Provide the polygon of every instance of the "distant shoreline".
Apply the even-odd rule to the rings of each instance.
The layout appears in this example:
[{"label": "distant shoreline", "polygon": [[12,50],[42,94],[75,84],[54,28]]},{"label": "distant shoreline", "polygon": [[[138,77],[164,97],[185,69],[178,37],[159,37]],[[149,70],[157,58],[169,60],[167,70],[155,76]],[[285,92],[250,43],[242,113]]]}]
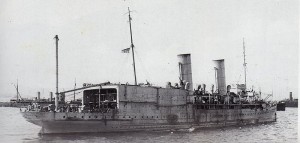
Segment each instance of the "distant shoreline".
[{"label": "distant shoreline", "polygon": [[12,107],[10,102],[0,102],[0,107]]}]

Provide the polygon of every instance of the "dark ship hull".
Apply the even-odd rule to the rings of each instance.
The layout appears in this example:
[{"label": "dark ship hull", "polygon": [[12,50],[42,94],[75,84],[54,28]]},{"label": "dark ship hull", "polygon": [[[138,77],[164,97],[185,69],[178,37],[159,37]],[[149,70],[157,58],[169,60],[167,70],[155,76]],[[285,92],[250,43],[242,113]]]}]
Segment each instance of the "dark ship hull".
[{"label": "dark ship hull", "polygon": [[282,101],[280,102],[278,102],[277,105],[277,111],[285,111],[286,103]]},{"label": "dark ship hull", "polygon": [[2,105],[5,107],[11,107],[24,108],[29,107],[27,106],[34,104],[32,103],[36,103],[42,106],[48,106],[50,104],[54,104],[54,100],[53,102],[47,101],[40,102],[34,101],[20,101],[18,102],[7,102],[4,104]]},{"label": "dark ship hull", "polygon": [[298,101],[285,101],[286,103],[286,107],[298,107]]},{"label": "dark ship hull", "polygon": [[[100,115],[97,117],[103,119],[69,119],[65,120],[62,118],[58,118],[51,120],[45,120],[41,121],[40,118],[36,120],[28,116],[32,116],[32,114],[24,113],[24,117],[29,119],[33,123],[38,125],[42,127],[41,133],[63,133],[86,132],[109,132],[132,131],[148,131],[169,130],[197,128],[217,127],[221,127],[238,125],[255,124],[271,122],[275,122],[275,115],[273,111],[265,112],[258,112],[244,111],[243,117],[239,118],[228,116],[221,118],[206,118],[207,116],[221,116],[213,113],[205,113],[198,115],[205,118],[197,118],[198,122],[195,122],[195,118],[183,119],[186,120],[190,120],[190,122],[174,123],[171,124],[163,119],[149,119],[145,120],[137,119],[121,119],[105,119]],[[91,115],[98,116],[93,114],[78,114],[66,113],[62,114],[56,113],[51,116],[66,116],[71,117],[78,116],[86,118]],[[221,110],[213,111],[214,112],[225,112]],[[261,116],[269,117],[267,118],[261,118]],[[229,110],[226,112],[235,112]],[[249,114],[254,114],[251,116],[247,115]],[[44,116],[39,114],[39,117]]]},{"label": "dark ship hull", "polygon": [[298,107],[298,99],[294,99],[291,91],[290,94],[290,98],[283,101],[286,103],[286,107]]},{"label": "dark ship hull", "polygon": [[9,103],[9,107],[16,107],[20,108],[23,107],[27,107],[27,106],[32,104],[32,100],[31,102],[27,101],[29,102],[25,102],[19,101],[21,102],[11,102]]}]

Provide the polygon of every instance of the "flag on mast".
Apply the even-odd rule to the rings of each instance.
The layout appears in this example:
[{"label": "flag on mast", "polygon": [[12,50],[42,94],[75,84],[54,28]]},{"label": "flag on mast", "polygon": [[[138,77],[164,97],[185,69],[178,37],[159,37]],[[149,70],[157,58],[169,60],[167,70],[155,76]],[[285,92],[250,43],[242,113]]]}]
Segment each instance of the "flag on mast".
[{"label": "flag on mast", "polygon": [[124,49],[120,52],[125,53],[129,53],[130,49],[131,48],[127,48],[125,49]]}]

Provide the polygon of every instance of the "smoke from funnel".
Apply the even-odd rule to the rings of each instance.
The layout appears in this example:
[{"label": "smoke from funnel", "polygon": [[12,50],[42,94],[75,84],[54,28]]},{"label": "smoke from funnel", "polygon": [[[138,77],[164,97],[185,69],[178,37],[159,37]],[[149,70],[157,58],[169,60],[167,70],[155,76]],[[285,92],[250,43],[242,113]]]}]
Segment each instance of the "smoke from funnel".
[{"label": "smoke from funnel", "polygon": [[225,64],[224,59],[219,59],[221,60],[214,60],[216,73],[218,74],[216,74],[217,76],[217,88],[219,92],[219,94],[224,95],[226,95],[227,90],[226,87],[225,71]]}]

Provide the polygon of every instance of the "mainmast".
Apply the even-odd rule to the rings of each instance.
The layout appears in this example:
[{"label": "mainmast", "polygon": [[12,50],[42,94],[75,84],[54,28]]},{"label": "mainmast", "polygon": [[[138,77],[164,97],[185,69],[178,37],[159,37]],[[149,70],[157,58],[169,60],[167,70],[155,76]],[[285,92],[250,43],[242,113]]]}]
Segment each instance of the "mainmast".
[{"label": "mainmast", "polygon": [[22,100],[23,100],[19,92],[18,83],[18,78],[17,80],[17,85],[13,84],[17,92],[17,101]]},{"label": "mainmast", "polygon": [[58,43],[59,39],[57,34],[54,38],[55,38],[56,42],[56,91],[55,95],[56,93],[55,102],[55,111],[57,111],[58,107],[58,98],[59,94],[58,89]]},{"label": "mainmast", "polygon": [[135,85],[137,85],[136,71],[135,64],[134,50],[133,39],[132,34],[131,21],[132,19],[130,13],[131,12],[128,6],[128,12],[129,16],[128,14],[129,18],[130,32],[131,42],[131,46],[133,59],[133,63],[134,73],[135,81]]},{"label": "mainmast", "polygon": [[75,78],[74,91],[74,103],[75,101],[75,95],[76,83],[76,78]]},{"label": "mainmast", "polygon": [[17,94],[17,103],[19,100],[19,92],[18,88],[19,90],[18,85],[18,78],[17,81],[17,88],[16,86]]},{"label": "mainmast", "polygon": [[245,90],[247,91],[247,83],[246,85],[247,77],[246,73],[247,75],[246,70],[246,63],[247,65],[246,60],[245,48],[245,44],[244,39],[243,37],[243,49],[244,63],[243,62],[244,69],[244,77],[245,75],[244,80],[245,84],[244,82],[245,86]]}]

